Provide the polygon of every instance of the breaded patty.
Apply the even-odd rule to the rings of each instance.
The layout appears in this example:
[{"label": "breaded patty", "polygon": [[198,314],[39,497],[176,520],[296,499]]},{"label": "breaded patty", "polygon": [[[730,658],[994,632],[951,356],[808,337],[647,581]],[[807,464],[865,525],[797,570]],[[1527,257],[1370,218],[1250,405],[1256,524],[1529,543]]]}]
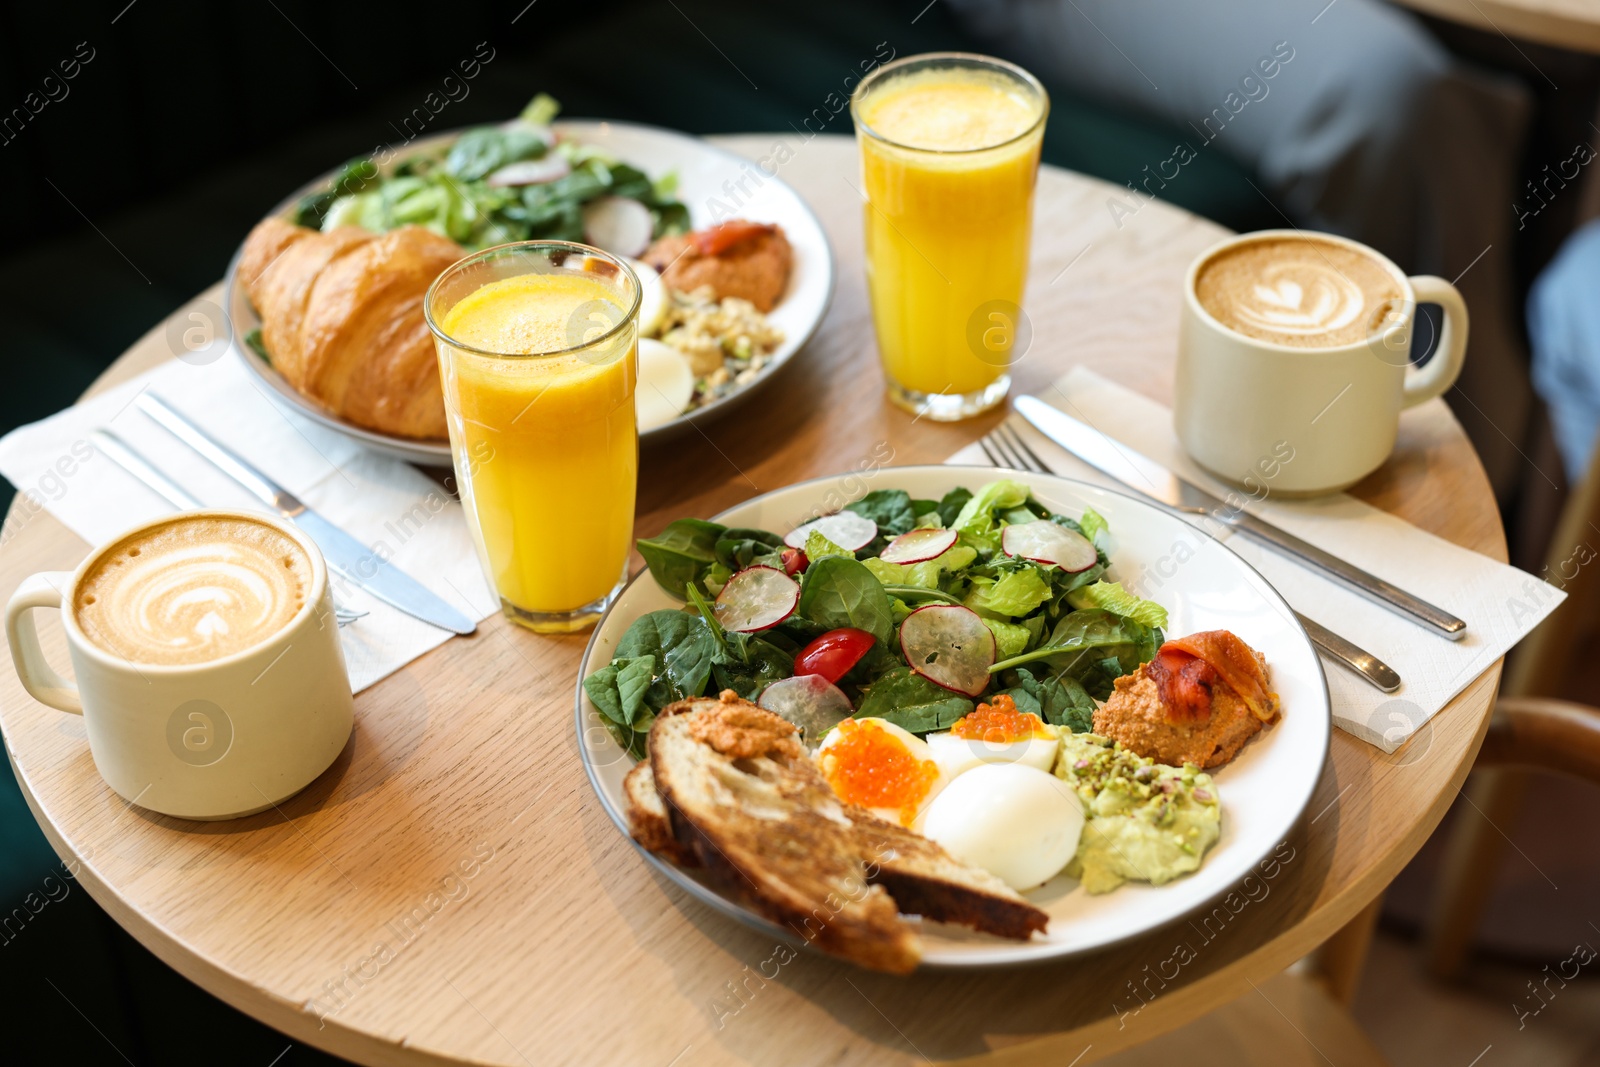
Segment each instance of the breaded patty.
[{"label": "breaded patty", "polygon": [[686,293],[709,285],[718,299],[733,297],[747,300],[763,313],[770,312],[786,292],[793,261],[792,249],[781,228],[774,225],[768,228],[751,227],[752,232],[736,243],[714,254],[705,254],[695,233],[666,236],[659,239],[644,253],[643,260],[662,273],[663,282],[672,289]]},{"label": "breaded patty", "polygon": [[1093,716],[1094,733],[1114,738],[1136,754],[1174,767],[1190,762],[1205,770],[1229,762],[1262,727],[1262,722],[1228,686],[1218,684],[1212,689],[1211,716],[1203,723],[1172,723],[1147,665],[1133,674],[1117,679],[1113,695]]}]

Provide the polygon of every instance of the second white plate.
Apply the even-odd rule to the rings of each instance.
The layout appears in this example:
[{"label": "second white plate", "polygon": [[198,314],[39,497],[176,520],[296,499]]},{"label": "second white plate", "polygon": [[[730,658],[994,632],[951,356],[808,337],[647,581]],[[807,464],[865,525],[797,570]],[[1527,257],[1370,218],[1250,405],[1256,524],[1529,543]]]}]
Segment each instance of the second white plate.
[{"label": "second white plate", "polygon": [[[831,300],[835,278],[832,251],[818,218],[792,188],[751,161],[686,134],[656,127],[609,121],[569,121],[554,124],[563,135],[600,147],[657,179],[671,172],[678,176],[677,198],[689,208],[692,226],[700,229],[730,216],[782,225],[795,256],[787,293],[767,318],[784,333],[784,339],[758,378],[741,389],[640,435],[643,444],[665,441],[742,403],[772,379],[796,354],[817,329]],[[248,347],[243,338],[261,323],[237,278],[237,252],[227,271],[224,304],[235,355],[265,387],[264,393],[274,402],[378,452],[413,463],[447,467],[452,463],[448,442],[408,440],[349,424],[298,392]],[[461,129],[414,141],[405,155],[434,151],[456,140]],[[303,195],[326,187],[334,172],[327,173],[293,193],[272,212],[283,216]]]}]

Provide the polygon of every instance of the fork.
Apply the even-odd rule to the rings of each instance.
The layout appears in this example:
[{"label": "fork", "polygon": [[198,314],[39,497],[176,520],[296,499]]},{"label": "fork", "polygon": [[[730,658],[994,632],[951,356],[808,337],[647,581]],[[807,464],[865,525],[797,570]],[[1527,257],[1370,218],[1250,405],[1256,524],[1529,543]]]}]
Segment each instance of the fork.
[{"label": "fork", "polygon": [[[1295,610],[1294,616],[1315,646],[1382,692],[1395,692],[1403,680],[1390,666],[1357,645]],[[1008,417],[977,442],[990,461],[996,468],[1008,468],[1031,473],[1056,474],[1037,454],[1010,422]]]}]

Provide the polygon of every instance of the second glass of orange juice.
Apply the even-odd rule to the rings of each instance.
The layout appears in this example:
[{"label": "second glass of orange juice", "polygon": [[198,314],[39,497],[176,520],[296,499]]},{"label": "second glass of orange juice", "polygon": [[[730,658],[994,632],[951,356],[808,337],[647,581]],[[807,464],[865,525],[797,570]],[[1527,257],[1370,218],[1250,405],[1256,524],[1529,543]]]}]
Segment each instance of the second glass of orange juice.
[{"label": "second glass of orange juice", "polygon": [[639,280],[625,262],[589,246],[553,241],[503,245],[468,256],[440,275],[425,297],[425,314],[437,346],[455,474],[482,564],[508,618],[538,632],[572,632],[596,621],[622,584],[633,535],[638,459],[635,406],[637,319],[641,296]]},{"label": "second glass of orange juice", "polygon": [[879,68],[856,88],[851,106],[861,152],[867,273],[873,317],[891,401],[932,419],[951,420],[972,416],[1001,402],[1009,387],[1009,368],[1019,335],[1028,334],[1020,308],[1028,265],[1034,189],[1049,98],[1036,78],[1011,63],[964,53],[937,53],[907,57]]}]

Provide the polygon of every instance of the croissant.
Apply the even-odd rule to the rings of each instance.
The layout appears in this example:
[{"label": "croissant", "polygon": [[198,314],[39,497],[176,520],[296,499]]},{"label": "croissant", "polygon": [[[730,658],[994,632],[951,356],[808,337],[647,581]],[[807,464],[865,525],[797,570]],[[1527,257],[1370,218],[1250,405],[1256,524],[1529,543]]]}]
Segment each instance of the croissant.
[{"label": "croissant", "polygon": [[437,276],[467,253],[456,243],[422,227],[406,226],[381,235],[350,226],[324,233],[270,217],[253,228],[241,253],[238,276],[262,320],[262,340],[274,367],[295,389],[351,423],[383,433],[415,439],[442,439],[448,435],[435,347],[423,315],[423,295]]}]

